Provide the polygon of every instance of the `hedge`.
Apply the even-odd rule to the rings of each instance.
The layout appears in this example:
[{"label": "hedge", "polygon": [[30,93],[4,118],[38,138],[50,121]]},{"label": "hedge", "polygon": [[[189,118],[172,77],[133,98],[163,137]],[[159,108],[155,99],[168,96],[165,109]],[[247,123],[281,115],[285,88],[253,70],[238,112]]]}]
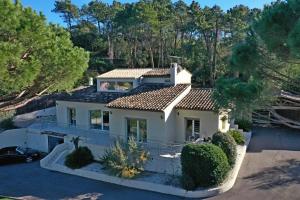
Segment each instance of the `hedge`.
[{"label": "hedge", "polygon": [[93,156],[89,148],[85,147],[78,147],[80,148],[76,149],[66,157],[65,164],[68,167],[72,169],[77,169],[87,165],[93,162],[94,160]]},{"label": "hedge", "polygon": [[230,169],[227,158],[222,149],[210,143],[205,144],[189,144],[184,146],[182,150],[181,158],[182,172],[182,186],[188,190],[192,190],[199,186],[206,187],[220,184],[226,177]]},{"label": "hedge", "polygon": [[252,128],[252,122],[246,119],[236,119],[235,122],[237,124],[239,128],[240,129],[244,129],[242,130],[247,132],[251,130]]},{"label": "hedge", "polygon": [[212,143],[219,147],[223,150],[226,155],[230,166],[233,167],[233,166],[235,163],[235,162],[237,155],[236,147],[237,145],[234,139],[231,135],[219,132],[218,132],[214,134],[212,138]]},{"label": "hedge", "polygon": [[231,135],[234,139],[236,143],[240,145],[244,145],[245,143],[245,138],[243,134],[236,130],[229,130],[227,133]]}]

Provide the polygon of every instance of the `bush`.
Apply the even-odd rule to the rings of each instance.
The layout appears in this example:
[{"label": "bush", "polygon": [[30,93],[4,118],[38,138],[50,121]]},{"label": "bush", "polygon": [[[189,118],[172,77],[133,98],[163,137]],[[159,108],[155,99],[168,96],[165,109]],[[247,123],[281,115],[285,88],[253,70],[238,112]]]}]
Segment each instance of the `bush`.
[{"label": "bush", "polygon": [[236,147],[237,146],[235,141],[233,137],[231,135],[219,132],[218,132],[214,134],[212,138],[212,143],[219,147],[223,150],[226,155],[230,166],[232,167],[235,163],[236,158],[237,154]]},{"label": "bush", "polygon": [[85,147],[78,147],[78,149],[76,149],[66,157],[65,164],[68,167],[72,169],[77,169],[87,165],[93,162],[94,160],[93,156],[89,148]]},{"label": "bush", "polygon": [[240,130],[241,129],[242,129],[247,132],[251,130],[252,128],[252,122],[246,119],[236,119],[235,122],[238,126]]},{"label": "bush", "polygon": [[212,144],[188,144],[183,147],[181,156],[182,174],[182,181],[184,189],[193,189],[199,186],[203,187],[216,185],[221,183],[226,177],[230,169],[227,158],[222,149]]},{"label": "bush", "polygon": [[243,134],[236,130],[229,130],[227,133],[231,135],[234,139],[236,143],[240,145],[244,145],[245,143],[245,138]]},{"label": "bush", "polygon": [[181,183],[183,188],[190,191],[195,189],[196,187],[195,183],[192,177],[188,175],[184,174],[181,176]]},{"label": "bush", "polygon": [[134,177],[144,170],[143,168],[149,157],[149,153],[144,150],[143,150],[142,146],[136,143],[133,137],[129,138],[128,144],[120,140],[116,140],[115,144],[110,149],[106,151],[104,155],[100,160],[100,161],[109,172],[114,175],[119,177],[128,178],[132,178]]},{"label": "bush", "polygon": [[17,127],[14,125],[13,118],[11,117],[6,119],[5,119],[0,122],[0,128],[7,130],[8,129],[13,129]]}]

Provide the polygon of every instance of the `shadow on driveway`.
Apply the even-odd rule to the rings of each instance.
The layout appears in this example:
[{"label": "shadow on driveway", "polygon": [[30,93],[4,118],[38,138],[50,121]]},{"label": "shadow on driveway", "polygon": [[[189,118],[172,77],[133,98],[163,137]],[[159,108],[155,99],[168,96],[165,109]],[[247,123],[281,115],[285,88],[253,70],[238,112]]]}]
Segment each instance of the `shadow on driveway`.
[{"label": "shadow on driveway", "polygon": [[254,188],[258,189],[262,189],[266,190],[270,189],[274,189],[277,187],[287,187],[287,186],[296,184],[296,185],[300,184],[300,160],[291,159],[290,160],[280,161],[277,166],[266,168],[262,171],[253,174],[249,176],[244,177],[244,179],[248,179],[252,181],[253,181]]}]

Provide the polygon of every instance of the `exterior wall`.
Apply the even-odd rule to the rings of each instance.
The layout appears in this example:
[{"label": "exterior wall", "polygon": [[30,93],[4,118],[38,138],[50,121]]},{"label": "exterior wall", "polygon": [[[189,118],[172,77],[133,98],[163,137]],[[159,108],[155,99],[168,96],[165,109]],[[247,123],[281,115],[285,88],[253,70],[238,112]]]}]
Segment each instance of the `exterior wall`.
[{"label": "exterior wall", "polygon": [[111,109],[112,115],[111,113],[110,124],[110,135],[114,137],[120,137],[124,139],[125,139],[127,134],[126,131],[126,118],[130,118],[145,119],[147,120],[147,141],[151,143],[152,142],[167,142],[167,139],[164,133],[165,133],[165,122],[163,116],[165,115],[161,112],[149,112],[145,111],[129,110]]},{"label": "exterior wall", "polygon": [[191,84],[191,80],[192,74],[185,69],[184,69],[177,74],[176,83],[179,84]]},{"label": "exterior wall", "polygon": [[164,111],[164,118],[166,125],[165,133],[164,133],[166,136],[166,141],[168,141],[171,143],[177,142],[176,141],[176,111],[174,108],[189,92],[191,90],[191,86],[190,86],[178,96]]},{"label": "exterior wall", "polygon": [[[69,122],[68,119],[67,108],[75,108],[76,110],[76,127],[80,128],[81,129],[86,129],[86,130],[90,129],[90,121],[89,110],[92,110],[99,109],[102,111],[109,111],[109,109],[105,107],[106,104],[89,103],[77,102],[62,101],[58,101],[56,102],[57,122],[59,126],[68,126]],[[111,123],[111,118],[110,121]]]},{"label": "exterior wall", "polygon": [[158,83],[167,84],[171,84],[170,79],[170,77],[159,78],[157,77],[150,77],[152,78],[148,77],[144,77],[142,80],[143,83]]},{"label": "exterior wall", "polygon": [[181,143],[185,141],[185,138],[186,118],[199,119],[200,121],[200,134],[204,137],[211,137],[214,133],[218,131],[219,123],[219,117],[218,113],[216,113],[208,111],[204,111],[184,110],[176,110],[176,142]]},{"label": "exterior wall", "polygon": [[44,152],[48,152],[48,136],[46,135],[44,135],[33,133],[28,132],[27,137],[27,146],[33,149]]},{"label": "exterior wall", "polygon": [[27,136],[26,132],[26,128],[23,128],[19,129],[15,129],[7,130],[1,133],[0,134],[0,148],[2,148],[12,146],[26,146]]},{"label": "exterior wall", "polygon": [[[228,113],[226,112],[220,112],[219,114],[219,118],[218,123],[219,121],[218,129],[222,132],[227,132],[230,128],[230,124],[228,119],[229,117],[228,118]],[[223,124],[223,122],[222,118],[224,117],[227,119],[224,121],[225,125],[224,128],[222,124]]]}]

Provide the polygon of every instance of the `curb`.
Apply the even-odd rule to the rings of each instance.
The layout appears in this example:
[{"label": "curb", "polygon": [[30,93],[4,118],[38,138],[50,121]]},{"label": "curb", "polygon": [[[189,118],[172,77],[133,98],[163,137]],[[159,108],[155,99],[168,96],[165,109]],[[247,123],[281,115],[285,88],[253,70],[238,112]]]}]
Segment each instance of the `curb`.
[{"label": "curb", "polygon": [[80,169],[71,170],[65,166],[58,164],[53,164],[50,166],[41,166],[44,168],[48,169],[52,171],[56,171],[69,174],[106,182],[123,186],[132,188],[145,190],[155,192],[172,195],[188,198],[201,198],[214,196],[225,192],[231,189],[234,185],[238,175],[239,170],[241,166],[246,153],[247,148],[249,144],[252,134],[251,132],[246,133],[247,140],[246,145],[242,146],[238,146],[238,154],[235,166],[229,173],[228,177],[222,185],[216,187],[212,187],[194,191],[187,191],[181,188],[176,187],[172,186],[154,183],[144,181],[123,179],[118,177],[112,176],[106,174]]}]

